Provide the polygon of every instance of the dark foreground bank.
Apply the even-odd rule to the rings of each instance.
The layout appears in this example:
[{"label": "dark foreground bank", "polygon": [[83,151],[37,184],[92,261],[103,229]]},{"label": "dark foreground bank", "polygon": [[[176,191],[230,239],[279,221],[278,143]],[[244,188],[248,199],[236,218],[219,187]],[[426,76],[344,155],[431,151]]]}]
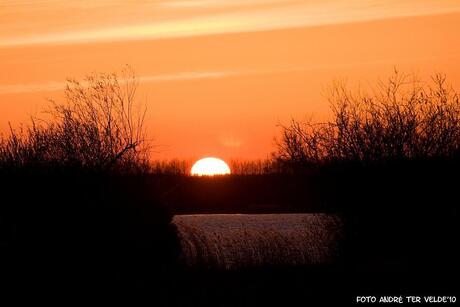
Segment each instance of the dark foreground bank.
[{"label": "dark foreground bank", "polygon": [[[109,300],[127,297],[133,300],[142,297],[157,305],[234,306],[296,305],[300,302],[320,304],[334,302],[344,305],[353,303],[357,295],[453,295],[454,288],[452,278],[458,274],[458,253],[456,248],[458,224],[458,202],[455,177],[459,170],[456,163],[421,163],[370,168],[349,166],[325,168],[301,175],[235,176],[216,178],[194,178],[179,176],[159,176],[144,174],[120,174],[75,170],[24,170],[5,171],[1,173],[2,204],[0,208],[2,268],[2,293],[21,298],[33,296],[48,299],[62,295],[67,301],[95,294]],[[232,269],[184,267],[179,260],[182,252],[176,226],[170,223],[175,213],[211,213],[243,213],[324,212],[337,214],[343,223],[343,238],[335,250],[334,261],[326,263],[285,265],[278,264]],[[215,240],[216,248],[224,241]],[[198,259],[207,259],[205,255],[198,255]],[[243,250],[247,245],[241,237]],[[267,238],[281,238],[270,234]]]}]

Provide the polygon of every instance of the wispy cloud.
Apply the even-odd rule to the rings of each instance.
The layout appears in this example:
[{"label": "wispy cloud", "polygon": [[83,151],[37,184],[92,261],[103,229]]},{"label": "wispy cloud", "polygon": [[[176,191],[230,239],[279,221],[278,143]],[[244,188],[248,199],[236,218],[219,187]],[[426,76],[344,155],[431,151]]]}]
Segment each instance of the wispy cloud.
[{"label": "wispy cloud", "polygon": [[281,4],[285,5],[291,3],[296,3],[303,2],[300,0],[179,0],[175,1],[162,1],[158,3],[158,6],[168,8],[180,9],[199,8],[217,8],[242,7],[261,6]]},{"label": "wispy cloud", "polygon": [[172,74],[155,75],[151,76],[146,76],[140,77],[140,82],[161,82],[174,81],[182,80],[205,79],[209,79],[226,77],[240,74],[243,72],[233,71],[202,71],[200,72],[183,72]]},{"label": "wispy cloud", "polygon": [[[329,69],[332,67],[327,64],[314,64],[307,66],[281,66],[264,69],[250,69],[232,70],[210,71],[200,71],[180,72],[168,74],[148,75],[139,76],[138,79],[140,83],[149,83],[168,82],[207,79],[215,79],[239,76],[260,75],[313,71],[318,70]],[[66,86],[68,82],[46,81],[48,82],[20,84],[0,84],[0,95],[10,94],[41,92],[47,92],[63,90]],[[398,62],[405,62],[430,61],[438,58],[437,54],[432,56],[397,58],[388,58],[380,60],[366,61],[356,61],[339,64],[334,64],[333,68],[348,68],[360,66],[376,65],[381,64],[393,65]],[[443,55],[444,59],[456,58],[460,55],[457,53],[448,53]]]},{"label": "wispy cloud", "polygon": [[[0,47],[31,44],[71,43],[86,42],[101,42],[127,40],[155,39],[240,32],[246,32],[345,23],[408,16],[426,15],[456,12],[460,12],[460,0],[375,0],[323,1],[237,0],[179,0],[175,1],[131,2],[131,7],[119,1],[105,1],[114,5],[114,10],[101,6],[87,8],[91,2],[83,1],[72,9],[79,9],[80,19],[74,20],[72,24],[63,26],[62,32],[58,24],[35,33],[26,19],[13,18],[16,10],[10,8],[7,15],[0,15],[5,21],[0,21],[0,26],[4,29],[15,29],[15,31],[6,31],[0,35]],[[41,14],[46,18],[64,22],[68,12],[72,10],[68,5],[54,13],[51,9]],[[35,24],[41,20],[34,14]],[[102,17],[105,10],[110,17]],[[89,16],[84,19],[85,13]]]},{"label": "wispy cloud", "polygon": [[[229,71],[202,71],[200,72],[183,72],[172,74],[166,74],[142,76],[138,78],[141,83],[158,82],[164,82],[185,80],[206,79],[222,78],[246,73],[245,72]],[[36,92],[46,92],[63,90],[66,86],[67,82],[58,82],[50,81],[48,82],[36,83],[22,84],[0,85],[0,95],[5,94],[29,93]]]},{"label": "wispy cloud", "polygon": [[42,83],[17,84],[5,85],[0,85],[0,95],[9,94],[27,93],[38,92],[44,92],[55,91],[64,89],[66,83],[62,82],[44,82]]}]

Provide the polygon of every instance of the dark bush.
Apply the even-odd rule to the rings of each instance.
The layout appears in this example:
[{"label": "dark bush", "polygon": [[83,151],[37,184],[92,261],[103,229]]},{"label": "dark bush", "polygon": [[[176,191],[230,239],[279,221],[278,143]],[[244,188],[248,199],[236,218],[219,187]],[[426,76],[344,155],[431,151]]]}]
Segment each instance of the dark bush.
[{"label": "dark bush", "polygon": [[137,81],[131,69],[124,69],[120,77],[116,74],[97,74],[89,76],[82,82],[69,79],[65,92],[66,99],[64,103],[51,102],[51,107],[46,111],[46,119],[33,118],[30,125],[18,130],[12,128],[8,137],[2,137],[0,141],[0,168],[23,167],[76,167],[102,170],[115,169],[121,170],[138,169],[145,166],[148,153],[148,145],[145,141],[144,119],[146,110],[141,108],[136,102],[135,96],[137,87]]},{"label": "dark bush", "polygon": [[277,162],[286,169],[297,171],[316,165],[327,163],[348,162],[363,164],[376,162],[430,159],[460,159],[460,106],[459,95],[447,83],[444,75],[435,75],[431,86],[417,81],[407,82],[408,78],[396,72],[386,83],[382,83],[372,94],[361,93],[355,94],[342,84],[334,86],[329,97],[332,111],[332,120],[324,123],[292,120],[290,124],[282,127],[282,136],[278,143],[278,149],[274,156]]}]

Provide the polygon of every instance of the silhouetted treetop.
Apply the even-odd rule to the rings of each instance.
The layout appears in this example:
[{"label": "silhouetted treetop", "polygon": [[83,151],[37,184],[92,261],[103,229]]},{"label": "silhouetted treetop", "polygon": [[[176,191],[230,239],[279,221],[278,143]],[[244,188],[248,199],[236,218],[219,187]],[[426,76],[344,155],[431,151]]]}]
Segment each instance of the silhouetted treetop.
[{"label": "silhouetted treetop", "polygon": [[7,166],[46,165],[81,167],[85,167],[97,169],[108,169],[120,167],[132,167],[139,166],[145,161],[147,148],[145,142],[144,120],[146,109],[140,107],[135,98],[138,82],[132,70],[126,67],[120,74],[94,74],[87,77],[81,82],[76,80],[68,80],[65,90],[65,100],[62,104],[51,100],[51,106],[48,112],[50,116],[47,120],[32,118],[31,125],[18,131],[11,128],[11,134],[6,138],[2,138],[0,142],[0,163],[3,167]]},{"label": "silhouetted treetop", "polygon": [[325,122],[301,121],[293,119],[288,125],[282,126],[282,136],[277,141],[278,148],[274,155],[276,161],[286,167],[301,168],[323,163],[344,161],[364,163],[400,160],[414,160],[440,158],[447,159],[458,159],[460,155],[460,105],[458,93],[448,84],[444,75],[439,74],[432,77],[431,83],[425,83],[401,74],[397,72],[385,82],[383,82],[371,93],[355,93],[343,84],[334,84],[329,96],[332,113],[332,120]]}]

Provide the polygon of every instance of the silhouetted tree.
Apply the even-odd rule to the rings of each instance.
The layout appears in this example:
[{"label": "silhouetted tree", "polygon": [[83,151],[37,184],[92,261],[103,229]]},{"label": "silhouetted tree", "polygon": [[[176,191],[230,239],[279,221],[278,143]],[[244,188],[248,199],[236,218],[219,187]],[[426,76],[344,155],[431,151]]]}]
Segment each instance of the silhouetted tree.
[{"label": "silhouetted tree", "polygon": [[332,120],[321,123],[306,121],[291,120],[290,124],[282,127],[282,136],[277,142],[278,148],[274,155],[275,160],[286,169],[298,170],[325,163],[342,161],[364,163],[391,161],[431,159],[441,158],[446,159],[458,159],[460,155],[460,105],[458,93],[449,86],[444,75],[437,75],[432,78],[432,83],[427,85],[414,79],[408,82],[409,78],[395,71],[394,75],[370,94],[354,93],[342,84],[334,85],[329,97],[333,116]]},{"label": "silhouetted tree", "polygon": [[48,165],[85,167],[95,169],[128,168],[141,166],[147,159],[148,146],[145,142],[144,120],[146,109],[140,107],[135,98],[138,82],[131,68],[126,68],[119,74],[94,74],[89,76],[82,82],[75,80],[68,80],[65,90],[65,103],[59,103],[51,100],[51,107],[47,112],[50,116],[45,120],[32,118],[31,126],[17,130],[12,129],[9,136],[0,140],[0,166],[7,166]]}]

